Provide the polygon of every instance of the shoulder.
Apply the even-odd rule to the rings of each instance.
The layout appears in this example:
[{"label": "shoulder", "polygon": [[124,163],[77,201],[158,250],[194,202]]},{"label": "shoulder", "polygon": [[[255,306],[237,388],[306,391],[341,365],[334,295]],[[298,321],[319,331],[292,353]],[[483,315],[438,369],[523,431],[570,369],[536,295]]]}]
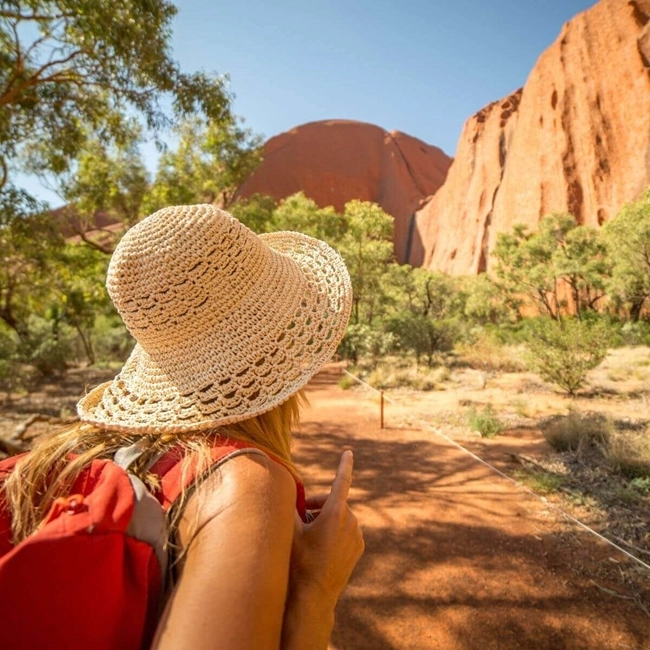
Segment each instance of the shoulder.
[{"label": "shoulder", "polygon": [[234,456],[200,484],[183,509],[177,539],[182,560],[179,565],[178,580],[159,628],[156,648],[279,648],[283,616],[286,600],[292,543],[297,516],[295,510],[296,487],[293,478],[287,469],[262,454]]},{"label": "shoulder", "polygon": [[238,454],[225,462],[205,480],[199,484],[183,509],[179,530],[179,542],[185,548],[198,533],[211,535],[218,534],[221,527],[211,526],[212,519],[236,520],[237,528],[243,526],[267,529],[292,525],[296,500],[296,483],[288,469],[261,453]]},{"label": "shoulder", "polygon": [[[296,489],[295,481],[288,469],[279,463],[271,459],[265,454],[257,450],[251,450],[250,452],[236,455],[221,466],[218,473],[213,476],[214,480],[206,482],[206,487],[213,496],[220,491],[219,487],[224,488],[224,493],[231,493],[238,496],[271,494],[281,497],[295,499]],[[212,481],[212,486],[208,485]]]}]

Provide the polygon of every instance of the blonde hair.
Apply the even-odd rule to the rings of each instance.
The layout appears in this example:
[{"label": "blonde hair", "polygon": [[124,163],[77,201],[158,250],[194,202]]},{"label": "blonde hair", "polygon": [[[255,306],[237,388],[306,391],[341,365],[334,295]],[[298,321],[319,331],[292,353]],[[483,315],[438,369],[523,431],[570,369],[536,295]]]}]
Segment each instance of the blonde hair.
[{"label": "blonde hair", "polygon": [[[282,461],[293,474],[297,476],[291,457],[291,431],[298,425],[300,404],[307,401],[302,390],[278,406],[263,414],[226,426],[200,432],[147,435],[115,432],[79,422],[39,438],[30,453],[20,461],[5,483],[3,496],[12,516],[12,531],[14,544],[19,543],[38,529],[57,498],[66,495],[78,474],[96,458],[111,458],[119,449],[145,439],[150,445],[130,470],[154,491],[158,486],[157,478],[147,470],[151,460],[159,453],[180,445],[184,452],[182,475],[189,469],[191,463],[195,462],[197,481],[203,481],[209,473],[211,449],[215,435],[251,443]],[[174,534],[174,529],[188,493],[185,489],[173,510],[175,514],[170,520],[170,535]]]}]

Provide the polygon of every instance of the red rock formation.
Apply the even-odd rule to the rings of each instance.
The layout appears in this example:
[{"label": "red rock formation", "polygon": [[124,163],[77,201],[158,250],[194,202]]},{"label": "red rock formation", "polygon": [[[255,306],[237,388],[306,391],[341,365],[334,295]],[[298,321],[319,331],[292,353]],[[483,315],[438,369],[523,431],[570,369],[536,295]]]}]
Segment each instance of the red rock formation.
[{"label": "red rock formation", "polygon": [[518,222],[534,230],[542,217],[553,211],[571,211],[581,223],[596,226],[613,217],[623,204],[637,198],[650,183],[650,0],[603,0],[567,23],[556,42],[541,56],[523,88],[502,101],[491,104],[466,122],[454,161],[444,185],[416,217],[416,227],[424,246],[411,249],[410,262],[456,274],[473,274],[489,268],[489,254],[499,232],[509,231]]},{"label": "red rock formation", "polygon": [[263,163],[239,189],[237,196],[247,197],[257,193],[270,195],[279,200],[301,190],[321,206],[333,205],[339,211],[351,199],[374,201],[395,218],[395,254],[401,262],[409,256],[410,240],[413,233],[413,216],[423,200],[434,193],[443,183],[451,161],[440,149],[405,134],[395,131],[389,133],[376,126],[354,121],[332,120],[305,124],[272,138],[265,144]]}]

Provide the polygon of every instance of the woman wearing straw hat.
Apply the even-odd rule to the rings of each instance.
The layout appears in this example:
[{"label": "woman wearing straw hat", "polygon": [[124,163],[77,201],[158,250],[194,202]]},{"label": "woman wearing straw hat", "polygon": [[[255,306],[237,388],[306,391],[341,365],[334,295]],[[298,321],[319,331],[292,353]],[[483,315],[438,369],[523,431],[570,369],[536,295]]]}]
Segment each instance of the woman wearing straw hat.
[{"label": "woman wearing straw hat", "polygon": [[[305,511],[304,492],[290,457],[291,431],[297,422],[302,387],[332,356],[344,332],[351,308],[351,281],[340,256],[326,244],[297,233],[254,234],[228,214],[210,205],[167,208],[149,216],[126,233],[111,259],[106,284],[112,300],[137,343],[128,361],[115,379],[92,390],[78,403],[79,422],[62,431],[42,438],[8,475],[4,484],[13,545],[25,544],[48,527],[60,511],[75,515],[84,496],[70,502],[70,487],[92,463],[109,458],[129,472],[133,486],[145,485],[165,508],[171,560],[167,593],[153,644],[158,648],[229,649],[326,648],[333,623],[334,608],[363,549],[363,538],[346,500],[352,476],[352,453],[344,452],[329,497],[306,502],[319,513],[317,518]],[[85,537],[98,539],[95,523],[82,531]],[[131,520],[124,534],[142,538]]]}]

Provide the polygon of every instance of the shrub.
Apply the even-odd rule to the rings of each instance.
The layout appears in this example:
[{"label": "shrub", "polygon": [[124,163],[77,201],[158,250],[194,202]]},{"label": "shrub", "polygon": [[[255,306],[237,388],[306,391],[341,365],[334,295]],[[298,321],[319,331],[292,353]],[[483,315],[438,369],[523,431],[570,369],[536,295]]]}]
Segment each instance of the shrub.
[{"label": "shrub", "polygon": [[493,331],[482,328],[478,328],[473,330],[468,341],[458,346],[457,351],[469,366],[484,373],[499,372],[518,372],[526,369],[521,358],[521,352],[515,347],[503,343]]},{"label": "shrub", "polygon": [[620,338],[623,345],[637,346],[640,345],[646,346],[650,345],[650,323],[643,321],[638,321],[636,322],[624,322],[620,328]]},{"label": "shrub", "polygon": [[588,449],[595,446],[603,450],[607,447],[611,434],[611,423],[603,416],[595,414],[589,414],[583,415],[572,410],[567,416],[556,416],[540,424],[541,431],[548,443],[557,451],[572,451],[581,454]]},{"label": "shrub", "polygon": [[70,361],[74,360],[75,332],[65,324],[37,317],[32,317],[29,322],[29,339],[23,352],[25,360],[34,366],[38,373],[44,376],[50,376],[65,371]]},{"label": "shrub", "polygon": [[646,496],[650,496],[650,475],[645,477],[640,477],[632,479],[629,484],[629,487],[639,493]]},{"label": "shrub", "polygon": [[527,471],[519,471],[515,473],[515,478],[529,486],[535,491],[544,494],[556,493],[563,486],[564,482],[563,477],[552,473],[536,470],[529,470]]},{"label": "shrub", "polygon": [[650,480],[650,441],[645,437],[637,435],[635,436],[619,433],[611,439],[610,443],[607,450],[607,458],[613,471],[629,478],[640,480]]},{"label": "shrub", "polygon": [[124,362],[128,357],[134,345],[134,340],[130,335],[123,323],[117,316],[104,316],[102,315],[96,318],[93,334],[93,342],[95,351],[95,355],[98,362]]},{"label": "shrub", "polygon": [[539,320],[528,343],[528,362],[531,369],[539,374],[544,380],[555,384],[572,396],[585,384],[588,371],[599,365],[607,354],[610,335],[608,328],[602,323],[591,324],[572,319],[559,323],[550,319]]},{"label": "shrub", "polygon": [[413,365],[409,367],[397,367],[393,365],[382,364],[371,372],[366,379],[369,384],[376,388],[381,389],[409,388],[421,391],[430,391],[441,387],[443,383],[449,379],[450,373],[449,369],[443,366],[430,370]]},{"label": "shrub", "polygon": [[495,416],[491,405],[488,405],[480,410],[473,408],[469,409],[466,415],[466,419],[468,426],[479,433],[481,437],[490,438],[495,437],[503,430],[503,426],[500,420]]},{"label": "shrub", "polygon": [[22,386],[23,380],[20,365],[20,360],[18,340],[17,336],[11,331],[2,327],[0,330],[0,390],[6,392],[7,396],[14,390]]},{"label": "shrub", "polygon": [[358,382],[348,375],[344,375],[338,380],[338,385],[342,390],[347,390],[353,386],[358,384]]}]

